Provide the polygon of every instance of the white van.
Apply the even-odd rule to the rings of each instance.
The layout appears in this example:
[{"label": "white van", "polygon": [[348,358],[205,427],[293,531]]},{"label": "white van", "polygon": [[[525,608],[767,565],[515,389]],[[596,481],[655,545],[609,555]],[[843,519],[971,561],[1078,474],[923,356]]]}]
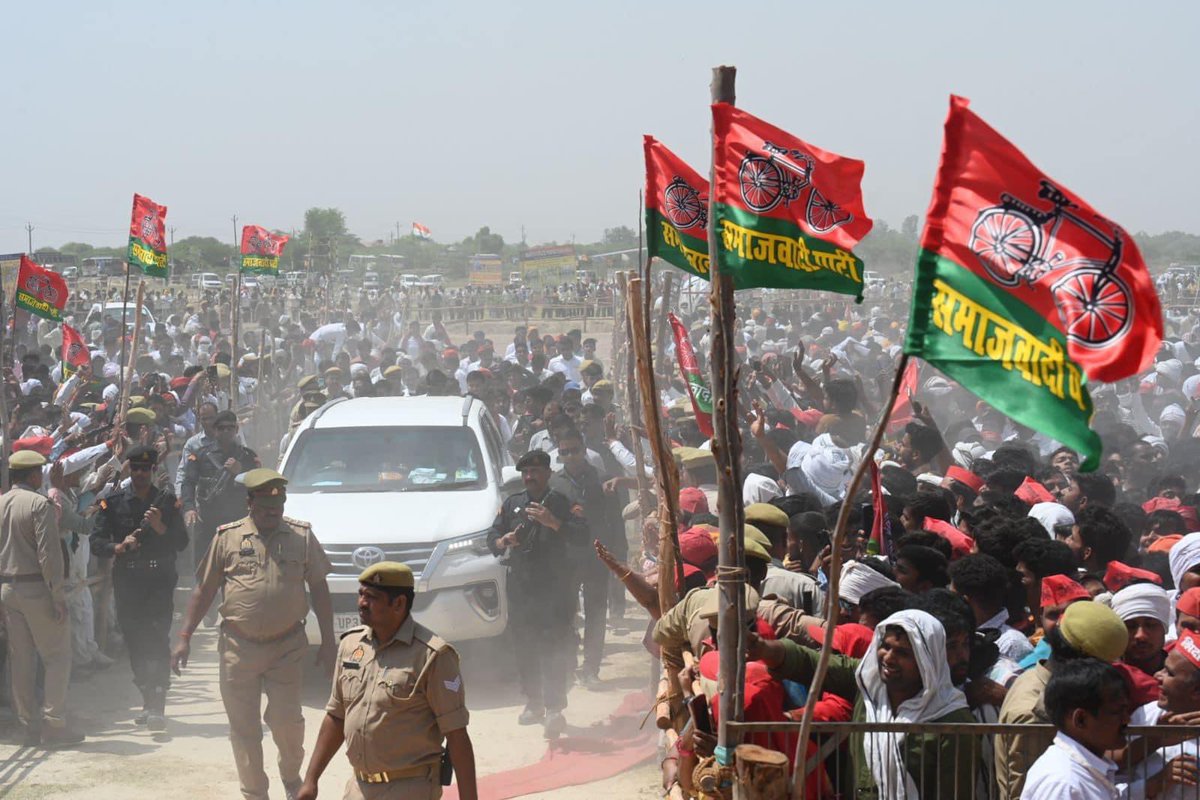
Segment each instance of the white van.
[{"label": "white van", "polygon": [[[485,537],[502,503],[505,483],[520,480],[489,411],[475,398],[421,396],[342,399],[329,403],[304,420],[283,454],[280,470],[289,480],[286,514],[311,523],[333,566],[328,582],[333,597],[335,635],[360,624],[357,615],[358,576],[366,567],[384,560],[400,561],[411,567],[417,580],[413,611],[418,620],[452,642],[497,636],[506,628],[505,568],[489,551]],[[320,639],[313,616],[309,617],[310,642]]]}]

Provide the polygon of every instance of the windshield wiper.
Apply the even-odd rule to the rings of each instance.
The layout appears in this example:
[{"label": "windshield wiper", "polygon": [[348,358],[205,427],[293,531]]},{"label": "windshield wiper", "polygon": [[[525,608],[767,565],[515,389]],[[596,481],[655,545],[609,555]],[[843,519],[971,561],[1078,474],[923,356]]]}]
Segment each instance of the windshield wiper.
[{"label": "windshield wiper", "polygon": [[452,491],[464,489],[477,489],[482,488],[478,479],[462,481],[439,483],[414,485],[406,488],[404,491]]}]

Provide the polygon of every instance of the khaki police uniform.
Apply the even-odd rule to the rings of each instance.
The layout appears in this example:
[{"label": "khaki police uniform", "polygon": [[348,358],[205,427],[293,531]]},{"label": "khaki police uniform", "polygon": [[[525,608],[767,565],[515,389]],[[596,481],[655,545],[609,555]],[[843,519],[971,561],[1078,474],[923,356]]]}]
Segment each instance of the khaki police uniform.
[{"label": "khaki police uniform", "polygon": [[469,721],[458,655],[449,644],[408,616],[389,642],[378,642],[367,625],[349,630],[341,639],[327,714],[343,720],[347,755],[356,776],[347,783],[344,800],[436,800],[442,793],[439,777],[443,738],[449,733],[466,727]]},{"label": "khaki police uniform", "polygon": [[[279,753],[278,766],[285,785],[299,784],[303,753],[304,721],[301,711],[302,663],[308,644],[303,625],[309,609],[305,588],[309,577],[325,577],[333,568],[308,523],[285,517],[276,531],[260,532],[250,517],[219,527],[196,578],[200,586],[217,574],[225,594],[219,610],[223,619],[219,641],[220,689],[230,725],[230,737],[243,795],[248,800],[267,800],[268,780],[263,766],[262,719],[266,720]],[[266,714],[260,714],[262,692],[267,696]]]},{"label": "khaki police uniform", "polygon": [[[38,658],[43,662],[45,673],[41,719],[44,725],[51,728],[65,728],[65,711],[72,655],[68,617],[55,619],[55,603],[66,609],[64,564],[57,522],[49,499],[19,482],[0,498],[0,595],[7,631],[14,709],[23,725],[36,727],[38,721],[36,680]],[[21,454],[14,455],[11,463],[19,463]]]}]

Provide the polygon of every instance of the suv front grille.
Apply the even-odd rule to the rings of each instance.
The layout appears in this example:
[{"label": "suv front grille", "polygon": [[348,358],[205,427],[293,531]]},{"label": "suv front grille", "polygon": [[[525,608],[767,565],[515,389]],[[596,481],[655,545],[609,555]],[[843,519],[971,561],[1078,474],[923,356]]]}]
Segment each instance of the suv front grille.
[{"label": "suv front grille", "polygon": [[416,578],[421,576],[436,546],[433,542],[407,544],[323,544],[326,553],[331,562],[333,569],[331,574],[341,576],[358,576],[369,564],[365,562],[355,563],[353,553],[360,548],[377,548],[384,553],[382,560],[401,562],[407,564],[413,571]]}]

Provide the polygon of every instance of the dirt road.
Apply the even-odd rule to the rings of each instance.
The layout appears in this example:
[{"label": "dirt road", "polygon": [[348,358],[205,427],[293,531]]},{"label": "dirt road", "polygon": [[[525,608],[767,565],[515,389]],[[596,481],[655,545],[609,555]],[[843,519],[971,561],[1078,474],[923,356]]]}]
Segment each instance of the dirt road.
[{"label": "dirt road", "polygon": [[[101,800],[131,800],[185,797],[189,800],[229,800],[240,796],[227,735],[227,724],[218,691],[214,628],[200,628],[194,639],[191,665],[170,689],[167,731],[154,734],[134,725],[131,719],[141,705],[125,659],[105,671],[78,673],[72,680],[69,707],[72,722],[88,734],[87,742],[72,748],[52,751],[22,747],[11,736],[11,719],[0,718],[0,732],[9,727],[9,736],[0,742],[0,800],[51,798]],[[522,706],[506,645],[499,642],[461,648],[479,775],[484,776],[539,762],[548,751],[539,726],[521,727],[515,723]],[[624,635],[612,636],[602,673],[605,683],[599,692],[573,687],[570,696],[568,738],[575,745],[567,773],[594,776],[597,757],[608,745],[598,739],[604,729],[591,727],[606,720],[630,693],[647,691],[649,660],[640,643],[644,616]],[[610,775],[582,786],[565,786],[522,796],[574,800],[586,798],[655,798],[658,773],[652,736],[635,748],[641,763],[605,767]],[[311,751],[329,686],[313,667],[309,673],[305,695],[306,751]],[[337,756],[321,782],[321,797],[339,798],[350,770],[343,755]],[[283,798],[283,790],[272,768],[276,754],[268,732],[264,746],[272,798]],[[504,786],[505,775],[498,775],[492,782]]]}]

